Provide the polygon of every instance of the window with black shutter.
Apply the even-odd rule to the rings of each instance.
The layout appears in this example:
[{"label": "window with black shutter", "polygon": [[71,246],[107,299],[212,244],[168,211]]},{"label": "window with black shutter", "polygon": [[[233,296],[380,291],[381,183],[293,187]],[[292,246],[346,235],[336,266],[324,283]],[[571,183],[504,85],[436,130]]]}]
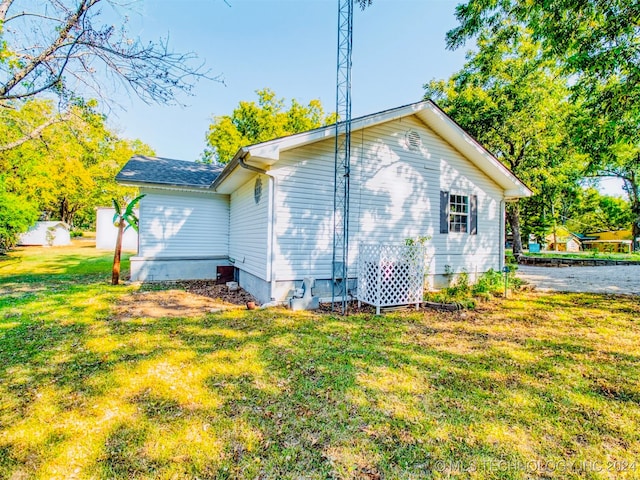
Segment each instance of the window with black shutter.
[{"label": "window with black shutter", "polygon": [[451,232],[460,233],[468,233],[473,235],[477,235],[477,195],[467,195],[451,194],[446,191],[440,191],[440,233],[447,233]]}]

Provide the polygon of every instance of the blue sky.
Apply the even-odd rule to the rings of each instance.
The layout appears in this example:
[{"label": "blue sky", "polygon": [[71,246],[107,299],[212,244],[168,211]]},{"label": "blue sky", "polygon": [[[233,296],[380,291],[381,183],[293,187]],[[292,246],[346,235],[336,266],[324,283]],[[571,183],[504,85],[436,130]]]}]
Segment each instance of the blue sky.
[{"label": "blue sky", "polygon": [[[255,90],[268,87],[287,100],[294,98],[303,103],[315,98],[320,99],[327,112],[335,110],[336,50],[338,0],[291,0],[285,1],[251,0],[145,0],[135,5],[130,14],[131,33],[147,41],[169,36],[172,48],[179,51],[194,51],[213,74],[224,78],[224,84],[201,80],[191,96],[179,98],[187,107],[149,106],[124,94],[116,100],[125,111],[117,109],[110,112],[110,122],[123,136],[140,139],[151,145],[159,156],[189,160],[196,160],[203,150],[206,131],[214,115],[230,114],[240,100],[255,100]],[[374,0],[373,7],[355,12],[352,81],[352,110],[355,117],[421,100],[423,94],[422,85],[433,78],[447,78],[464,64],[464,50],[447,51],[444,39],[446,31],[457,24],[453,15],[457,0]]]}]

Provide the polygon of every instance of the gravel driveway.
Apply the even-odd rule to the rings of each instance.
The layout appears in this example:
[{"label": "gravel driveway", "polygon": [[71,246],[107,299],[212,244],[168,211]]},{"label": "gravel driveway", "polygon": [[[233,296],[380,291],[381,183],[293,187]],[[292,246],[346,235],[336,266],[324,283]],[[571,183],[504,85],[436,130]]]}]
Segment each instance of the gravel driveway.
[{"label": "gravel driveway", "polygon": [[571,267],[542,267],[519,265],[517,273],[518,277],[535,286],[538,290],[547,291],[582,292],[624,294],[631,294],[640,295],[640,265],[629,265],[586,267],[579,266]]}]

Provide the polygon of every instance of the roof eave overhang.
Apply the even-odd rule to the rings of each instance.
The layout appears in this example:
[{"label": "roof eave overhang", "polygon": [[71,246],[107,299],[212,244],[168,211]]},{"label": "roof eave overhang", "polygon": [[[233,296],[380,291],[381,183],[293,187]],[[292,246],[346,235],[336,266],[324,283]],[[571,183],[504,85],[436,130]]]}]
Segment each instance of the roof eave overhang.
[{"label": "roof eave overhang", "polygon": [[[234,173],[238,170],[243,170],[240,166],[240,159],[247,155],[246,147],[241,147],[232,159],[214,181],[211,187],[215,192],[223,194],[230,194],[243,182],[243,178],[238,179]],[[240,171],[241,176],[243,177],[247,174],[243,175]]]},{"label": "roof eave overhang", "polygon": [[424,107],[417,112],[417,116],[427,125],[452,146],[503,189],[505,200],[510,201],[531,196],[533,192],[506,167],[474,138],[463,130],[460,126],[435,104],[430,102],[423,102]]}]

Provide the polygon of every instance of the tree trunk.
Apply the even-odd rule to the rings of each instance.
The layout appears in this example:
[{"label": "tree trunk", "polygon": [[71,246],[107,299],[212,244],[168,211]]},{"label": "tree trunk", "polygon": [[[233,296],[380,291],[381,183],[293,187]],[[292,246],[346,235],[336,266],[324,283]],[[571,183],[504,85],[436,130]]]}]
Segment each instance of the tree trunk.
[{"label": "tree trunk", "polygon": [[70,208],[68,200],[66,197],[65,197],[60,200],[59,211],[59,217],[61,221],[66,223],[70,225]]},{"label": "tree trunk", "polygon": [[512,231],[513,237],[513,254],[516,256],[521,255],[523,251],[520,227],[519,208],[519,204],[516,202],[506,204],[506,216]]},{"label": "tree trunk", "polygon": [[120,218],[118,225],[118,230],[115,248],[114,258],[112,272],[112,285],[118,285],[119,283],[120,272],[121,254],[121,249],[122,239],[125,223],[124,219]]},{"label": "tree trunk", "polygon": [[632,203],[631,209],[634,215],[632,227],[632,244],[634,252],[639,252],[640,250],[640,233],[640,201],[635,201],[637,202]]},{"label": "tree trunk", "polygon": [[[632,212],[634,216],[632,227],[632,241],[633,251],[640,251],[640,241],[635,240],[640,237],[640,185],[634,172],[630,172],[629,178],[625,179],[625,184],[624,189],[628,195]],[[639,164],[640,162],[640,158],[638,158]]]},{"label": "tree trunk", "polygon": [[554,251],[558,251],[557,230],[555,211],[553,203],[551,205],[552,214],[553,226],[553,233]]}]

